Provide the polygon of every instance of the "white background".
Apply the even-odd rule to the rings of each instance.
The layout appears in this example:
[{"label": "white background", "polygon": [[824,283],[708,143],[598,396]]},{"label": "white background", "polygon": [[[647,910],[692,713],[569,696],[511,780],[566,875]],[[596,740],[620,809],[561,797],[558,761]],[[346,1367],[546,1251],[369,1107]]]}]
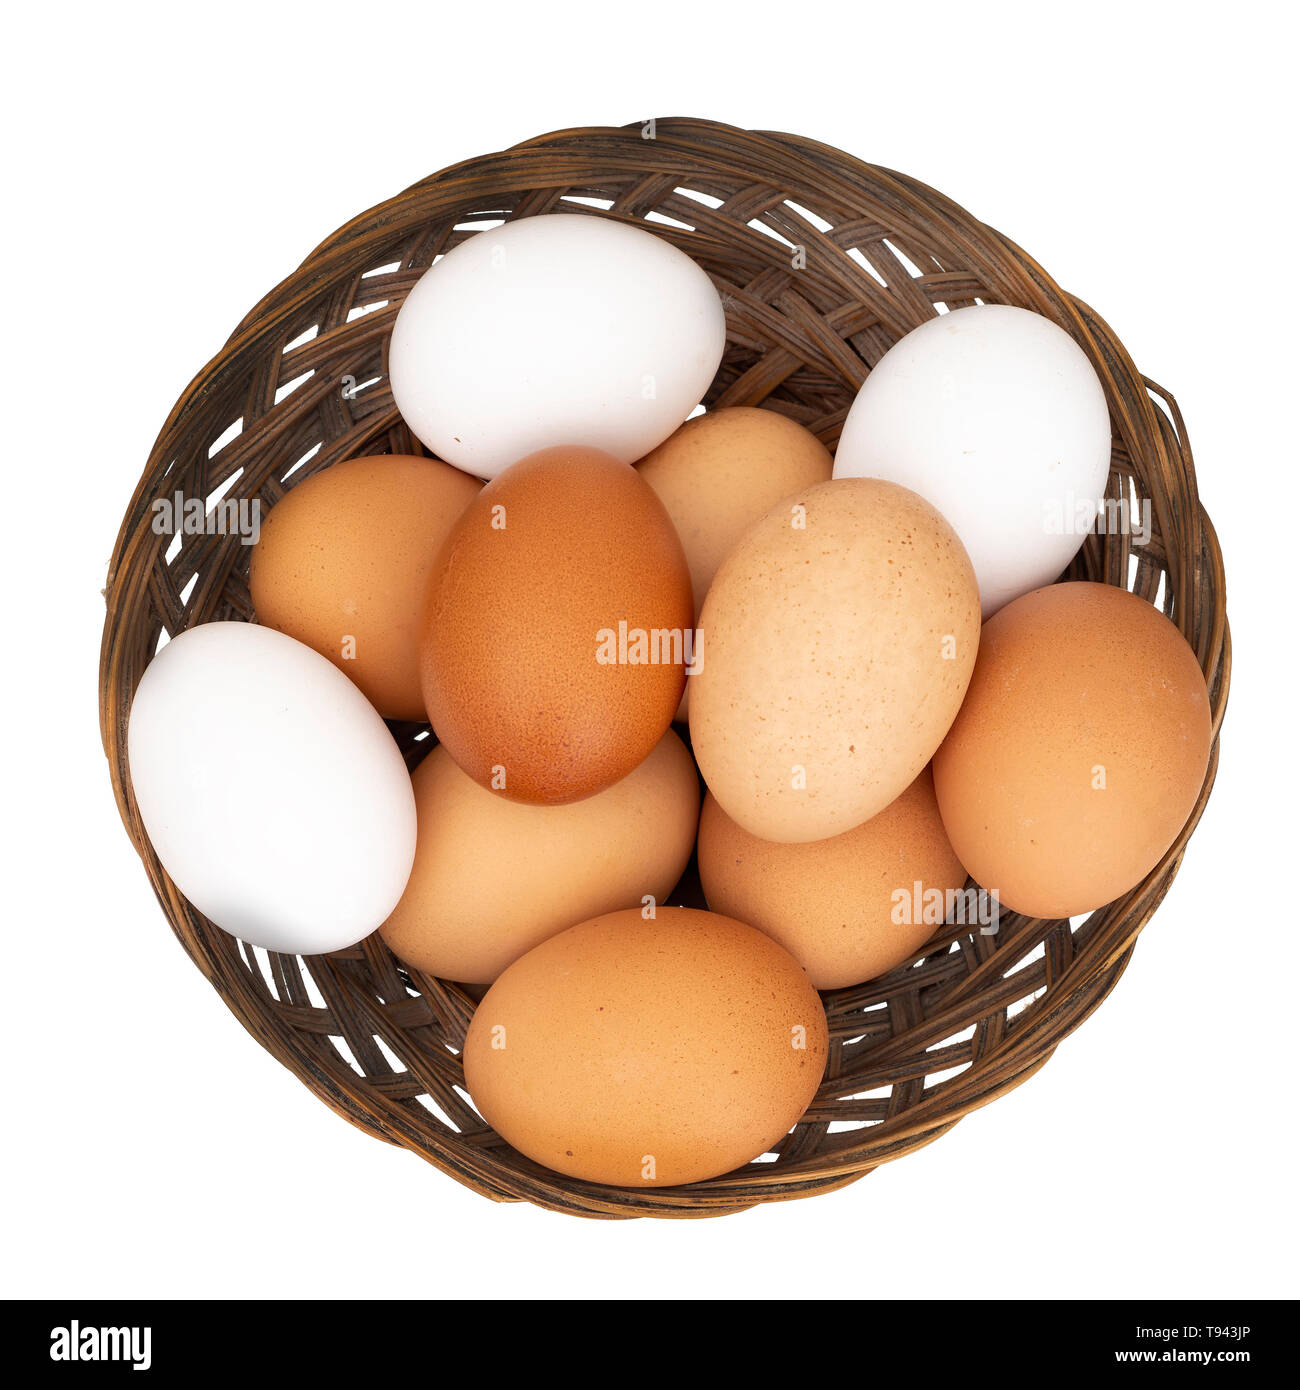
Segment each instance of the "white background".
[{"label": "white background", "polygon": [[[6,82],[5,625],[3,1126],[3,1291],[14,1296],[918,1298],[1296,1295],[1295,1275],[1295,720],[1292,517],[1295,505],[1294,114],[1281,7],[1117,4],[737,5],[263,4],[25,7],[11,28]],[[1179,877],[1111,999],[1033,1080],[929,1147],[836,1194],[711,1221],[594,1223],[489,1202],[336,1117],[246,1035],[175,943],[118,819],[97,730],[96,681],[105,571],[122,512],[170,405],[247,309],[337,225],[441,166],[556,128],[686,114],[804,133],[928,181],[1009,235],[1108,318],[1145,372],[1177,394],[1196,452],[1201,489],[1225,547],[1236,659],[1218,786]]]}]

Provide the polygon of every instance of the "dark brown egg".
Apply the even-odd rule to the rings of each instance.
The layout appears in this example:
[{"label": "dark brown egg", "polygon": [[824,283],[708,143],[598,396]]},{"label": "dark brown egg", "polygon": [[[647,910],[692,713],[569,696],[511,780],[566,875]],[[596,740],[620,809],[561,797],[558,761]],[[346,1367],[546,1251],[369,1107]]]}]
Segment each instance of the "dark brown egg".
[{"label": "dark brown egg", "polygon": [[689,571],[680,540],[660,500],[633,468],[596,449],[563,447],[538,452],[512,466],[485,486],[452,528],[435,564],[424,615],[421,673],[426,708],[439,738],[462,769],[482,785],[513,799],[540,804],[566,803],[593,794],[626,776],[650,753],[668,728],[685,684],[684,644],[694,616]]}]

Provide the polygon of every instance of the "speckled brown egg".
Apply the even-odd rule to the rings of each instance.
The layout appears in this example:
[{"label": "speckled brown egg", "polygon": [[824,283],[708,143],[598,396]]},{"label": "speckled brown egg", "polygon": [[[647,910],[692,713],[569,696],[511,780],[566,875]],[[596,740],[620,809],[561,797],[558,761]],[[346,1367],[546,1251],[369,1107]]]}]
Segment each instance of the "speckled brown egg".
[{"label": "speckled brown egg", "polygon": [[867,821],[903,793],[930,759],[957,713],[973,668],[979,637],[979,598],[973,568],[953,529],[928,502],[896,484],[870,479],[844,479],[816,485],[781,501],[748,531],[719,569],[700,614],[702,668],[692,679],[690,726],[695,756],[710,790],[733,821],[761,839],[792,843],[828,839]]},{"label": "speckled brown egg", "polygon": [[965,704],[933,763],[937,798],[953,847],[974,878],[1010,909],[1038,918],[1065,918],[1101,907],[1133,888],[1156,866],[1178,836],[1199,797],[1211,750],[1211,716],[1207,688],[1195,654],[1173,623],[1149,603],[1122,589],[1099,583],[1073,581],[1037,590],[1008,604],[984,624],[978,659]]},{"label": "speckled brown egg", "polygon": [[685,908],[660,908],[652,921],[633,909],[600,917],[553,936],[510,966],[485,995],[470,1024],[463,1056],[467,1088],[484,1118],[516,1149],[545,1166],[580,1179],[630,1187],[665,1186],[699,1181],[733,1170],[770,1150],[797,1122],[816,1094],[827,1059],[827,1026],[821,1002],[798,963],[769,936],[729,918]]},{"label": "speckled brown egg", "polygon": [[943,923],[950,893],[963,889],[967,876],[948,839],[937,806],[929,767],[895,801],[862,825],[831,839],[786,845],[755,838],[730,819],[711,795],[705,801],[699,832],[699,867],[704,892],[711,909],[752,924],[779,942],[804,966],[814,987],[825,991],[870,980],[909,960]]},{"label": "speckled brown egg", "polygon": [[415,456],[366,456],[341,462],[296,484],[267,514],[251,556],[249,586],[258,621],[312,647],[351,678],[383,717],[417,722],[425,719],[419,664],[422,608],[436,555],[456,519],[481,489],[482,483],[438,460]]},{"label": "speckled brown egg", "polygon": [[401,960],[433,975],[462,982],[487,983],[531,947],[571,925],[620,908],[639,907],[647,896],[663,903],[682,874],[694,846],[699,811],[699,785],[694,762],[679,737],[670,729],[643,762],[612,786],[578,802],[561,806],[538,806],[513,801],[485,789],[462,771],[440,745],[425,758],[413,775],[418,822],[415,862],[403,897],[380,931],[390,947]]},{"label": "speckled brown egg", "polygon": [[[796,491],[831,479],[832,455],[816,436],[797,422],[772,410],[749,407],[725,407],[691,419],[637,465],[639,471],[663,502],[681,538],[690,569],[697,616],[719,565],[745,532],[777,502]],[[676,719],[686,720],[691,686],[689,676]]]},{"label": "speckled brown egg", "polygon": [[684,642],[693,614],[689,573],[680,540],[661,502],[633,467],[595,449],[565,447],[542,451],[510,467],[484,487],[454,526],[436,562],[425,612],[421,678],[426,706],[437,735],[461,768],[483,786],[515,800],[554,805],[591,795],[623,778],[649,754],[670,724],[684,685]]}]

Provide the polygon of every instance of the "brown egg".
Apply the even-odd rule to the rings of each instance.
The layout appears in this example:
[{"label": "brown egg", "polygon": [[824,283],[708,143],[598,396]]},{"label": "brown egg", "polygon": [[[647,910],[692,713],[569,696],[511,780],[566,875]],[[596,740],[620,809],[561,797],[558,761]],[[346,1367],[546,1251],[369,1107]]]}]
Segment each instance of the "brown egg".
[{"label": "brown egg", "polygon": [[419,823],[415,861],[404,895],[380,932],[398,958],[433,975],[463,982],[490,983],[513,961],[544,939],[574,924],[620,908],[640,907],[647,896],[662,903],[680,878],[693,850],[699,810],[699,785],[693,758],[670,729],[647,758],[622,780],[581,802],[560,806],[534,806],[510,800],[484,788],[462,771],[440,745],[425,758],[413,775]]},{"label": "brown egg", "polygon": [[712,796],[706,797],[700,825],[698,854],[701,880],[710,908],[754,925],[780,943],[803,965],[818,990],[842,988],[874,978],[912,958],[944,921],[948,895],[962,889],[968,877],[947,839],[935,797],[930,769],[926,768],[901,796],[863,825],[829,840],[784,845],[755,838],[730,819]]},{"label": "brown egg", "polygon": [[588,796],[623,778],[650,753],[670,724],[684,685],[684,643],[693,618],[690,579],[680,541],[661,503],[633,467],[595,449],[563,447],[542,451],[512,466],[484,487],[450,533],[435,566],[425,613],[422,670],[425,704],[437,734],[457,763],[480,784],[519,801],[556,805]]},{"label": "brown egg", "polygon": [[[748,407],[726,407],[692,418],[638,464],[638,470],[664,504],[682,540],[690,570],[697,617],[718,567],[746,530],[780,500],[801,489],[830,480],[833,462],[830,452],[810,431],[777,411]],[[691,683],[689,678],[676,719],[686,720]]]},{"label": "brown egg", "polygon": [[553,936],[511,965],[488,991],[470,1023],[463,1056],[467,1087],[484,1118],[516,1149],[543,1165],[576,1178],[631,1187],[663,1186],[694,1182],[728,1172],[768,1152],[799,1119],[816,1094],[827,1056],[827,1025],[820,1000],[797,962],[768,936],[729,918],[685,908],[660,908],[654,921],[633,910],[603,916]]},{"label": "brown egg", "polygon": [[978,659],[965,704],[933,763],[938,803],[954,849],[973,877],[1008,908],[1035,917],[1056,919],[1081,914],[1109,903],[1135,886],[1160,860],[1180,833],[1200,793],[1210,753],[1211,719],[1207,688],[1195,655],[1174,624],[1150,604],[1120,588],[1076,581],[1050,586],[1018,598],[984,624]]},{"label": "brown egg", "polygon": [[692,680],[690,724],[694,753],[709,788],[732,820],[759,838],[790,843],[829,839],[867,821],[900,795],[924,768],[955,717],[971,673],[978,645],[980,605],[973,567],[954,531],[930,504],[897,484],[853,477],[816,485],[782,500],[748,531],[717,571],[700,618],[702,666]]},{"label": "brown egg", "polygon": [[295,485],[267,515],[252,553],[249,586],[258,621],[312,647],[347,674],[385,718],[419,721],[426,719],[420,683],[419,650],[423,602],[436,554],[455,520],[481,489],[482,483],[436,459],[391,454],[344,461]]}]

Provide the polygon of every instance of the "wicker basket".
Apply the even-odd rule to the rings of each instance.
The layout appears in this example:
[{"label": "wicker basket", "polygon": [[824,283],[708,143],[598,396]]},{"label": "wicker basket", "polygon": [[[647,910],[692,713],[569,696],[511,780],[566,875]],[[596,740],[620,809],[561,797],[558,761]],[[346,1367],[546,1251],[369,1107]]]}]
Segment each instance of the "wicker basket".
[{"label": "wicker basket", "polygon": [[[701,1216],[832,1190],[935,1139],[966,1114],[1023,1082],[1109,993],[1175,874],[1213,783],[1231,660],[1220,549],[1198,495],[1190,451],[1175,401],[1139,373],[1106,324],[1008,241],[923,184],[805,139],[676,118],[638,127],[564,131],[442,171],[347,224],[256,306],[184,393],[161,431],[124,519],[110,567],[100,677],[102,736],[122,817],[177,937],[243,1025],[324,1101],[367,1132],[405,1147],[484,1195],[591,1217]],[[211,925],[178,893],[150,849],[128,782],[125,732],[132,694],[163,636],[213,619],[250,619],[246,548],[234,536],[154,534],[150,504],[158,496],[257,498],[271,506],[291,483],[349,457],[371,452],[423,452],[397,415],[386,380],[385,346],[401,301],[434,258],[494,220],[561,211],[645,223],[702,264],[725,297],[729,344],[708,403],[769,406],[801,421],[832,446],[861,379],[898,338],[934,313],[983,301],[1016,304],[1049,316],[1080,342],[1104,382],[1114,426],[1111,495],[1152,501],[1153,538],[1140,549],[1125,535],[1090,536],[1069,574],[1127,587],[1165,610],[1194,647],[1209,684],[1216,740],[1200,798],[1182,834],[1157,868],[1127,896],[1075,924],[1005,915],[995,937],[944,927],[915,962],[877,981],[824,996],[832,1040],[827,1074],[813,1105],[773,1158],[692,1187],[627,1191],[572,1180],[532,1164],[489,1130],[465,1099],[458,1053],[475,1001],[462,987],[402,969],[376,935],[350,951],[299,960],[249,948]],[[422,725],[392,726],[412,766],[431,744]],[[674,901],[699,901],[685,882]]]}]

